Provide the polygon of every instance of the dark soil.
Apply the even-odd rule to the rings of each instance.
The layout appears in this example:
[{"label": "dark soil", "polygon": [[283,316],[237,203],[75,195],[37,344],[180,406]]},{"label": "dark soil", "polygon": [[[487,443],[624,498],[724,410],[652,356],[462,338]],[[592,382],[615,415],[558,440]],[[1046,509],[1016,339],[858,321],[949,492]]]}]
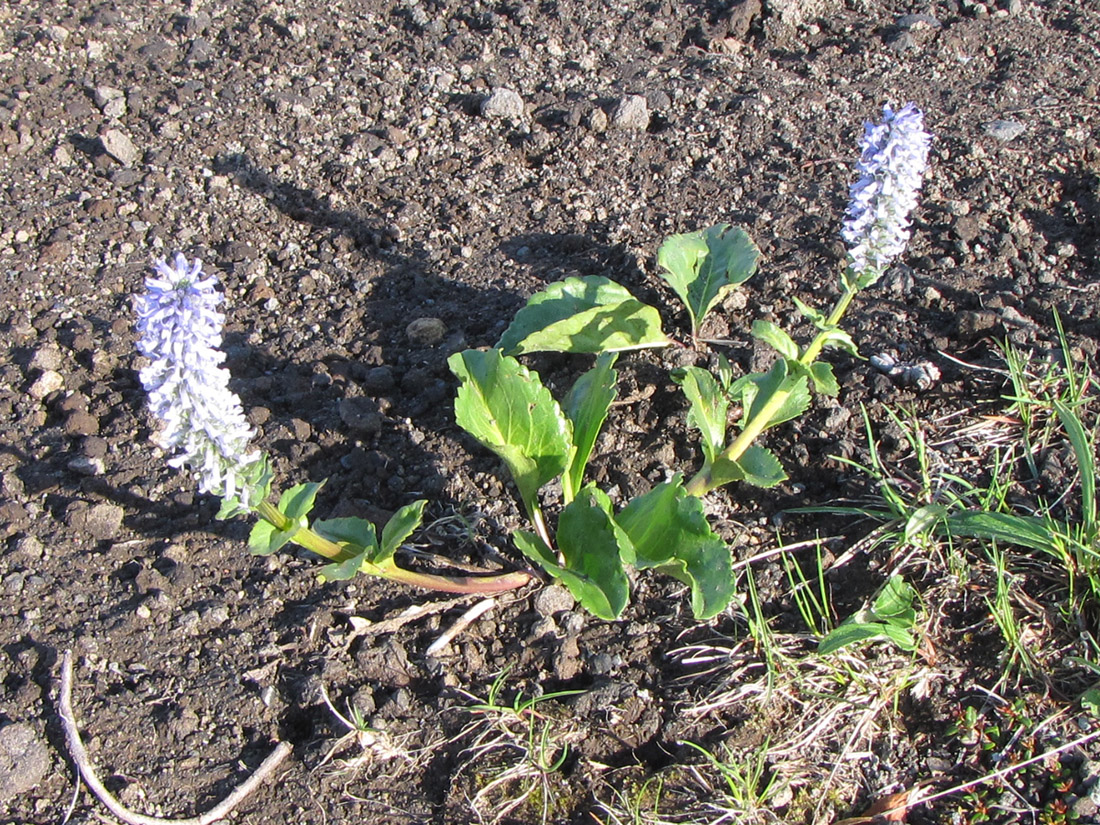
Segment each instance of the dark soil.
[{"label": "dark soil", "polygon": [[[317,823],[492,821],[523,778],[473,799],[516,759],[514,746],[478,752],[477,717],[464,710],[507,668],[504,696],[570,689],[585,693],[543,704],[569,748],[567,761],[502,821],[608,822],[605,804],[658,772],[701,762],[683,741],[747,748],[778,739],[807,697],[703,704],[737,683],[739,656],[760,664],[741,604],[704,626],[693,622],[685,589],[669,578],[639,577],[624,619],[609,624],[578,611],[563,591],[533,588],[506,598],[435,658],[424,649],[473,602],[464,601],[382,633],[363,626],[444,597],[372,580],[318,584],[316,558],[291,552],[260,559],[246,553],[247,522],[213,520],[218,506],[158,455],[136,372],[132,303],[155,259],[183,250],[219,276],[227,297],[227,365],[282,486],[327,478],[316,513],[381,518],[418,497],[432,501],[418,547],[456,562],[515,570],[525,565],[509,536],[524,520],[501,465],[454,425],[449,353],[492,344],[532,292],[572,274],[606,274],[660,309],[683,346],[622,358],[620,399],[601,444],[594,477],[621,500],[699,462],[668,368],[727,357],[743,372],[771,358],[747,334],[756,317],[808,335],[789,298],[831,301],[844,249],[838,235],[863,120],[877,118],[885,101],[918,103],[936,140],[912,243],[903,263],[853,307],[848,327],[862,351],[933,362],[943,378],[926,392],[899,385],[860,359],[831,355],[843,390],[768,437],[792,478],[772,491],[741,488],[711,494],[712,520],[742,560],[785,543],[828,536],[827,558],[840,557],[871,528],[852,519],[784,513],[872,491],[836,454],[867,461],[861,404],[884,439],[884,457],[903,460],[905,443],[884,409],[909,409],[946,443],[975,415],[1005,411],[1000,339],[1044,355],[1056,348],[1055,310],[1081,363],[1097,355],[1100,263],[1100,8],[1077,0],[890,2],[860,0],[604,3],[461,3],[448,0],[182,3],[68,1],[0,6],[0,347],[0,413],[7,423],[0,458],[0,724],[29,723],[49,762],[0,772],[8,822],[58,823],[73,797],[73,773],[57,721],[55,677],[65,648],[76,655],[76,712],[94,760],[126,803],[149,814],[188,816],[213,805],[282,739],[296,747],[282,771],[241,806],[239,821]],[[827,775],[846,738],[823,731],[777,815],[798,822],[854,815],[880,794],[935,777],[961,782],[992,768],[948,727],[1002,677],[1001,645],[987,608],[988,576],[962,586],[932,561],[904,571],[936,614],[921,689],[906,687],[865,730],[840,782]],[[656,274],[655,251],[665,236],[722,222],[744,225],[765,253],[761,271],[707,323],[708,345],[688,346],[685,316]],[[896,560],[880,545],[830,573],[836,612],[842,619],[873,596]],[[747,566],[777,633],[803,632],[780,559]],[[1069,704],[1090,681],[1077,669],[1062,679],[1012,681],[1038,719]],[[353,740],[321,767],[345,729],[324,704],[322,686],[342,713],[353,703],[381,734],[365,751]],[[1057,628],[1066,583],[1037,575],[1026,587]],[[580,359],[544,355],[529,362],[559,392],[584,365]],[[498,114],[482,105],[500,86],[519,92],[524,110]],[[630,94],[646,99],[649,123],[622,123],[615,109]],[[952,821],[947,802],[917,810],[911,821]],[[869,673],[907,661],[875,649],[865,653]],[[980,479],[964,448],[945,447],[946,461]],[[86,792],[76,800],[75,820],[92,822],[99,804]],[[1070,483],[1072,468],[1047,476],[1053,498]],[[439,340],[409,323],[424,317],[443,322]]]}]

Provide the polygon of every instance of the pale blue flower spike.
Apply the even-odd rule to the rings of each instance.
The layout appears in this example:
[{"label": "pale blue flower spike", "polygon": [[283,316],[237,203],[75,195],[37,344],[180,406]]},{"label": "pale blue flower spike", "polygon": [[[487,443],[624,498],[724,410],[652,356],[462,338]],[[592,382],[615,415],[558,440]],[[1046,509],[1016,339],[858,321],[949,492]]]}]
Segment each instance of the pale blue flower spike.
[{"label": "pale blue flower spike", "polygon": [[908,103],[895,112],[889,105],[884,106],[883,121],[877,125],[867,122],[861,143],[862,155],[856,167],[859,177],[850,189],[850,200],[841,234],[849,246],[850,270],[856,277],[859,288],[873,284],[905,248],[910,236],[910,216],[916,205],[923,175],[927,168],[931,136],[923,129],[923,114],[914,104]]},{"label": "pale blue flower spike", "polygon": [[148,394],[150,411],[163,424],[156,441],[172,455],[169,465],[190,470],[198,478],[200,491],[226,498],[237,496],[244,508],[254,504],[254,492],[243,481],[256,463],[263,460],[261,452],[249,449],[254,433],[245,418],[240,399],[228,389],[229,372],[221,366],[226,357],[220,348],[225,315],[216,310],[224,297],[216,290],[216,277],[204,275],[199,259],[189,265],[183,254],[177,254],[172,264],[162,260],[155,264],[155,276],[146,279],[146,294],[137,299],[138,350],[152,362],[140,371],[140,380]]}]

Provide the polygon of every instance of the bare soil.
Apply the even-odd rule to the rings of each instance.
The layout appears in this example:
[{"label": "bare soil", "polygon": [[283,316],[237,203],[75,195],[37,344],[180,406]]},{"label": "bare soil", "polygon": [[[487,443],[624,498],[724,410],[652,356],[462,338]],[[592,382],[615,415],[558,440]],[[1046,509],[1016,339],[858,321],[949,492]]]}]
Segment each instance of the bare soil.
[{"label": "bare soil", "polygon": [[[1069,583],[1039,568],[1019,585],[1036,610],[1034,649],[1048,673],[1005,681],[988,569],[961,578],[938,558],[895,559],[890,546],[856,545],[872,527],[855,519],[786,512],[875,492],[839,455],[866,462],[865,408],[888,460],[906,460],[905,440],[885,409],[909,410],[928,427],[948,468],[981,482],[984,456],[966,426],[1008,408],[998,340],[1044,355],[1056,349],[1053,314],[1058,311],[1079,364],[1097,355],[1100,263],[1100,7],[1076,0],[885,2],[875,0],[469,3],[448,0],[184,3],[33,1],[0,5],[0,416],[6,422],[0,457],[0,726],[28,725],[49,755],[0,770],[0,820],[56,824],[71,802],[74,777],[57,721],[55,681],[62,651],[76,655],[76,711],[93,757],[124,802],[147,813],[183,817],[211,806],[283,739],[296,748],[277,778],[243,803],[237,821],[314,823],[611,822],[614,802],[658,775],[685,816],[723,788],[696,782],[706,766],[685,741],[741,753],[772,742],[769,764],[792,788],[766,805],[773,821],[824,822],[857,814],[881,794],[928,780],[962,782],[996,766],[950,729],[965,706],[1022,697],[1036,720],[1058,714],[1038,740],[1057,745],[1093,725],[1073,702],[1095,676],[1063,659],[1092,653],[1059,616]],[[908,99],[922,107],[936,142],[906,261],[852,309],[849,328],[862,351],[933,363],[943,377],[925,392],[892,380],[861,359],[834,356],[842,393],[769,436],[792,478],[776,490],[732,489],[710,495],[710,512],[738,560],[821,536],[837,618],[850,616],[896,571],[922,592],[930,654],[914,660],[882,646],[860,652],[850,708],[834,718],[809,686],[823,681],[779,555],[743,567],[806,692],[757,692],[766,664],[742,603],[705,625],[693,622],[684,589],[672,580],[640,576],[624,619],[609,624],[580,612],[561,589],[535,587],[506,597],[436,657],[424,649],[472,603],[371,580],[318,584],[316,558],[290,552],[259,560],[246,552],[247,522],[213,520],[218,507],[158,455],[136,372],[132,302],[154,260],[183,250],[220,277],[227,297],[227,365],[281,486],[326,479],[317,513],[382,517],[420,496],[432,500],[420,550],[479,567],[523,568],[509,535],[524,522],[502,467],[454,425],[449,353],[492,344],[533,291],[572,274],[606,274],[661,310],[681,346],[622,359],[623,385],[595,466],[596,480],[622,500],[699,461],[669,367],[727,357],[744,372],[771,357],[747,335],[757,317],[808,334],[789,298],[830,302],[844,251],[838,235],[862,121]],[[689,346],[684,315],[656,274],[655,251],[665,236],[722,222],[744,225],[765,253],[761,270],[706,326],[707,345]],[[520,759],[515,737],[494,740],[467,707],[507,669],[504,694],[581,691],[540,705],[569,752],[562,769],[540,775],[524,802],[505,810],[535,779],[494,780]],[[345,729],[324,703],[322,688],[343,713],[353,704],[378,732],[370,745],[348,741],[325,763]],[[974,810],[954,798],[914,809],[910,822],[964,822]],[[1023,822],[1051,788],[1023,786],[992,817]],[[546,355],[529,361],[559,391],[584,366],[576,359]],[[1099,750],[1091,746],[1068,756],[1081,813]],[[1073,480],[1057,452],[1030,497],[1059,496]],[[484,107],[499,87],[519,93],[522,111]],[[397,626],[368,626],[436,601],[440,609]],[[99,803],[82,792],[70,821],[95,822]],[[648,121],[615,114],[630,95],[645,99]],[[442,337],[418,335],[419,318],[442,321]],[[814,549],[792,555],[811,571]]]}]

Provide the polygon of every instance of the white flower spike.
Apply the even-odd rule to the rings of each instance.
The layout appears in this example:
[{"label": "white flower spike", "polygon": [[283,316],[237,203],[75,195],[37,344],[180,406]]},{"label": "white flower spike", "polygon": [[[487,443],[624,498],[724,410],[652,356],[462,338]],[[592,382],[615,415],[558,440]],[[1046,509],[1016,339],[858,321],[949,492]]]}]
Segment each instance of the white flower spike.
[{"label": "white flower spike", "polygon": [[227,499],[237,496],[242,507],[255,505],[258,492],[252,487],[264,455],[248,447],[254,434],[245,417],[239,398],[228,388],[229,372],[220,366],[226,357],[220,350],[224,315],[216,310],[224,297],[216,291],[216,278],[204,274],[199,259],[189,265],[183,254],[177,254],[172,264],[160,260],[155,266],[156,275],[146,279],[146,294],[137,299],[138,350],[152,361],[140,371],[140,380],[148,394],[150,411],[163,425],[156,442],[171,454],[170,466],[192,470],[199,482],[200,490]]}]

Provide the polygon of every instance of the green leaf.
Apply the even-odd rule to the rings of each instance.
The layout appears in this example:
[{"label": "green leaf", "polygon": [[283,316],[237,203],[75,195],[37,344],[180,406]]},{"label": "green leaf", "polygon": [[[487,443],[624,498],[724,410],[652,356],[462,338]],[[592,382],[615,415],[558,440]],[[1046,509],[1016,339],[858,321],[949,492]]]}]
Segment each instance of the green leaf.
[{"label": "green leaf", "polygon": [[666,346],[669,342],[661,330],[660,317],[656,309],[637,300],[622,286],[602,276],[569,277],[532,296],[525,307],[519,311],[497,345],[503,351],[515,355],[539,351],[554,351],[576,353],[592,353]]},{"label": "green leaf", "polygon": [[917,594],[914,588],[910,585],[899,575],[894,575],[887,582],[882,591],[876,599],[872,608],[875,618],[892,620],[910,625],[915,622],[916,614],[912,606]]},{"label": "green leaf", "polygon": [[261,556],[270,555],[288,543],[300,528],[300,524],[294,524],[289,530],[278,530],[271,524],[265,520],[260,520],[255,524],[250,532],[248,543],[250,554]]},{"label": "green leaf", "polygon": [[728,394],[733,383],[733,368],[728,358],[723,353],[719,353],[718,358],[717,377],[724,391]]},{"label": "green leaf", "polygon": [[571,425],[536,373],[530,371],[513,358],[502,355],[500,349],[486,351],[468,350],[452,355],[448,360],[449,369],[462,381],[455,403],[456,422],[481,443],[502,458],[508,466],[529,513],[538,510],[537,492],[540,487],[563,472],[568,464],[572,448]]},{"label": "green leaf", "polygon": [[1053,405],[1074,451],[1080,473],[1081,483],[1081,500],[1082,520],[1087,531],[1091,534],[1095,534],[1097,526],[1095,461],[1092,440],[1086,432],[1080,418],[1072,407],[1059,400],[1054,400]]},{"label": "green leaf", "polygon": [[778,458],[770,451],[763,447],[755,445],[745,450],[738,463],[743,475],[743,480],[752,485],[763,488],[772,487],[784,481],[788,478]]},{"label": "green leaf", "polygon": [[367,550],[370,555],[369,560],[373,558],[373,554],[377,552],[378,546],[375,526],[365,519],[357,517],[346,517],[315,521],[312,526],[314,531],[328,540],[344,546],[356,551]]},{"label": "green leaf", "polygon": [[285,530],[281,530],[265,520],[258,521],[250,532],[249,541],[249,549],[252,554],[263,556],[269,555],[287,544],[298,531],[308,525],[307,516],[313,507],[317,493],[325,482],[299,484],[283,492],[278,505],[278,510],[292,522]]},{"label": "green leaf", "polygon": [[867,622],[869,623],[846,623],[839,626],[830,632],[819,641],[818,654],[825,655],[838,651],[843,648],[863,641],[879,639],[885,637],[885,627],[884,623]]},{"label": "green leaf", "polygon": [[618,374],[613,368],[618,355],[612,352],[599,355],[594,367],[579,377],[565,399],[563,408],[572,425],[574,449],[564,481],[567,487],[567,500],[571,500],[583,482],[583,475],[600,431],[606,419],[610,406],[617,394],[617,382]]},{"label": "green leaf", "polygon": [[[800,364],[780,358],[774,364],[768,373],[753,373],[739,379],[731,390],[731,394],[740,395],[742,407],[749,412],[741,418],[742,426],[759,414],[762,409],[776,392],[787,392],[788,394],[779,410],[771,416],[766,428],[769,428],[799,416],[807,409],[811,401],[807,379]],[[791,364],[795,365],[796,374],[788,375]]]},{"label": "green leaf", "polygon": [[731,555],[726,543],[709,527],[701,500],[686,493],[680,477],[676,476],[672,481],[660,484],[649,492],[632,500],[615,519],[627,535],[637,555],[635,565],[640,569],[655,568],[690,586],[693,614],[697,620],[709,619],[726,608],[735,594]]},{"label": "green leaf", "polygon": [[917,596],[916,591],[900,576],[896,575],[889,579],[870,610],[861,610],[824,637],[819,644],[818,653],[827,654],[861,641],[881,639],[891,641],[903,650],[910,652],[917,648],[912,632],[916,617],[913,603]]},{"label": "green leaf", "polygon": [[854,341],[848,333],[837,328],[826,330],[822,349],[838,349],[859,358],[858,348]]},{"label": "green leaf", "polygon": [[426,500],[418,500],[401,508],[389,519],[382,531],[381,550],[377,557],[371,560],[377,563],[390,559],[396,551],[421,523]]},{"label": "green leaf", "polygon": [[691,366],[672,370],[671,378],[680,386],[691,405],[688,415],[688,425],[700,430],[702,438],[702,447],[707,464],[711,464],[724,448],[729,404],[729,398],[709,371],[699,367]]},{"label": "green leaf", "polygon": [[629,583],[623,565],[622,555],[633,556],[633,551],[623,532],[613,521],[600,502],[588,494],[591,490],[587,489],[563,509],[559,519],[557,538],[564,564],[559,564],[552,551],[533,533],[518,530],[514,535],[515,543],[522,553],[552,576],[562,581],[581,605],[600,618],[611,621],[621,614],[629,599]]},{"label": "green leaf", "polygon": [[[273,478],[269,457],[266,453],[261,453],[260,458],[246,467],[239,480],[240,487],[250,491],[249,499],[253,502],[259,502],[264,500],[269,496]],[[219,520],[223,520],[252,512],[254,508],[242,506],[239,495],[234,495],[223,499],[219,510],[215,517]]]},{"label": "green leaf", "polygon": [[311,512],[314,505],[315,499],[324,482],[318,483],[305,483],[297,485],[287,490],[281,495],[278,509],[289,519],[300,522]]},{"label": "green leaf", "polygon": [[926,534],[943,518],[947,511],[946,506],[935,504],[930,504],[919,508],[911,514],[906,523],[904,533],[906,542],[913,542]]},{"label": "green leaf", "polygon": [[364,562],[372,561],[368,550],[364,550],[340,562],[335,562],[324,565],[318,573],[318,577],[321,582],[349,580],[357,574]]},{"label": "green leaf", "polygon": [[787,332],[772,322],[764,320],[755,320],[751,329],[752,336],[771,346],[784,358],[792,360],[797,360],[799,356],[799,350],[797,345]]},{"label": "green leaf", "polygon": [[813,364],[810,369],[810,376],[813,382],[815,391],[821,394],[834,397],[839,394],[839,386],[834,375],[832,365],[826,362],[818,362]]},{"label": "green leaf", "polygon": [[760,252],[744,230],[722,224],[697,232],[672,236],[663,243],[658,252],[658,265],[666,271],[662,275],[685,304],[691,317],[692,335],[697,335],[701,324],[707,313],[737,285],[748,279],[755,272]]},{"label": "green leaf", "polygon": [[1062,535],[1054,529],[1054,525],[1036,517],[978,511],[967,511],[948,515],[943,521],[944,528],[949,535],[989,539],[1036,550],[1058,556],[1065,543]]},{"label": "green leaf", "polygon": [[814,326],[820,330],[824,330],[827,326],[827,318],[825,314],[815,309],[794,296],[792,296],[792,300],[799,312],[810,321]]}]

